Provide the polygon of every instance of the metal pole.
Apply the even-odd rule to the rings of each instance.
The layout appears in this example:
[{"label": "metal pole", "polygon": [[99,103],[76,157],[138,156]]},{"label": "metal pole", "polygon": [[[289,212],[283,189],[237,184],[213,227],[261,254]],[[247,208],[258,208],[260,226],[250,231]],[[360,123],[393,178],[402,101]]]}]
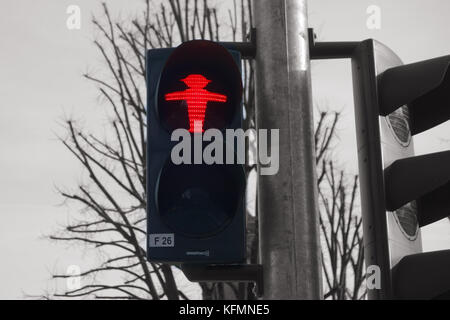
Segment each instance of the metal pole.
[{"label": "metal pole", "polygon": [[279,172],[275,175],[259,175],[258,188],[261,263],[263,263],[264,299],[322,299],[321,266],[318,219],[317,190],[310,70],[307,13],[306,0],[253,0],[253,6],[257,34],[256,45],[256,83],[257,125],[258,129],[279,129]]}]

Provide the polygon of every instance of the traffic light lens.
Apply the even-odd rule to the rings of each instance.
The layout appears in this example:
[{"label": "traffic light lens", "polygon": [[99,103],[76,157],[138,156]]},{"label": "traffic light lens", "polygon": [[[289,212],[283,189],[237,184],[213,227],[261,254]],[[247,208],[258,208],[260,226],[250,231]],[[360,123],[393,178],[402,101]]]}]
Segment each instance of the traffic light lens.
[{"label": "traffic light lens", "polygon": [[419,227],[417,217],[417,210],[416,203],[417,202],[413,201],[395,211],[395,217],[401,229],[410,240],[414,240],[417,238]]},{"label": "traffic light lens", "polygon": [[229,126],[236,113],[241,111],[242,84],[240,71],[233,57],[222,45],[208,41],[197,40],[184,43],[174,50],[165,64],[159,83],[157,99],[157,113],[162,126],[170,132],[180,128],[195,132],[201,132],[210,128],[215,128],[221,130]]},{"label": "traffic light lens", "polygon": [[403,147],[409,146],[412,138],[410,128],[410,113],[408,107],[405,105],[387,116],[388,125],[393,135],[399,144],[400,143]]},{"label": "traffic light lens", "polygon": [[216,234],[227,226],[235,214],[240,203],[245,185],[245,179],[242,166],[236,165],[175,165],[169,160],[162,170],[159,180],[157,199],[158,209],[162,219],[171,230],[189,237],[206,237]]}]

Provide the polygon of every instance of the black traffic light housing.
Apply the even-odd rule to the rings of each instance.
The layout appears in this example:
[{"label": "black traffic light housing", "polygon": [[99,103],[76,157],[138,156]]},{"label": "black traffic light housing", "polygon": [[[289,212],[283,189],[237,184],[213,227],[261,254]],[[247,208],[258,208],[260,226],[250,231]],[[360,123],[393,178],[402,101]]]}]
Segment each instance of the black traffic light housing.
[{"label": "black traffic light housing", "polygon": [[[245,190],[246,180],[243,165],[238,163],[230,164],[194,164],[194,150],[189,164],[174,164],[171,158],[171,151],[178,141],[171,141],[172,132],[177,129],[185,129],[191,139],[191,147],[202,130],[194,130],[191,121],[193,117],[197,117],[199,104],[197,96],[209,94],[208,98],[226,96],[226,100],[221,98],[216,101],[208,101],[202,124],[203,129],[215,128],[223,132],[227,129],[242,129],[242,104],[241,57],[239,52],[227,49],[221,45],[210,41],[195,40],[186,42],[175,48],[148,50],[146,59],[147,79],[147,255],[148,261],[171,263],[229,264],[243,262],[245,258]],[[224,142],[224,150],[231,147]],[[193,97],[194,103],[187,100]],[[175,95],[175,99],[169,100]]]},{"label": "black traffic light housing", "polygon": [[353,76],[357,133],[366,265],[377,265],[380,269],[380,287],[368,289],[369,299],[390,299],[394,298],[429,299],[447,296],[450,291],[450,255],[448,250],[422,254],[420,235],[419,228],[450,215],[450,151],[414,157],[412,137],[448,120],[450,116],[450,56],[442,57],[406,65],[387,47],[375,40],[367,40],[358,44],[352,54]]}]

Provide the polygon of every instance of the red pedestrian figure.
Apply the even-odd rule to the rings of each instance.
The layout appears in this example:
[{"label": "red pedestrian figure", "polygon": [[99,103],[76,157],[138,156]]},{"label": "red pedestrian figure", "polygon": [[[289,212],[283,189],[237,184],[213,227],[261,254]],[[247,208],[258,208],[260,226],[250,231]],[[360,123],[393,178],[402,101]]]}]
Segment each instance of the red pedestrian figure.
[{"label": "red pedestrian figure", "polygon": [[228,98],[224,95],[210,92],[204,88],[212,81],[199,74],[192,74],[181,80],[187,85],[188,90],[169,93],[165,95],[166,101],[177,101],[184,100],[187,102],[188,108],[189,126],[190,124],[189,132],[204,132],[203,127],[206,109],[208,101],[219,102],[226,102]]}]

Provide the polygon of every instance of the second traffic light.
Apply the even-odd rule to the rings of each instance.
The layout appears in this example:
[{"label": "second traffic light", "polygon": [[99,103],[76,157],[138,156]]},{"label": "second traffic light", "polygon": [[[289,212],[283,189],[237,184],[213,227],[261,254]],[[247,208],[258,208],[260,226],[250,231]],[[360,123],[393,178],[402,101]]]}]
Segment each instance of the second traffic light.
[{"label": "second traffic light", "polygon": [[429,299],[446,296],[450,291],[450,251],[441,251],[430,253],[422,253],[420,228],[450,215],[450,151],[420,156],[414,155],[413,136],[450,119],[450,56],[442,57],[411,64],[404,65],[398,56],[386,46],[374,40],[366,40],[357,46],[352,58],[359,165],[366,265],[380,267],[380,285],[369,289],[369,299]]},{"label": "second traffic light", "polygon": [[[223,161],[208,161],[202,157],[210,142],[219,145],[235,159],[236,144],[229,145],[224,140],[216,138],[227,129],[242,129],[242,89],[240,65],[241,61],[240,54],[211,41],[197,40],[184,43],[175,49],[160,49],[150,50],[147,55],[147,213],[148,220],[147,233],[147,256],[150,261],[181,263],[225,264],[243,262],[245,255],[245,190],[246,182],[243,164]],[[213,155],[216,160],[222,156],[215,151]],[[213,139],[207,132],[215,133]]]}]

